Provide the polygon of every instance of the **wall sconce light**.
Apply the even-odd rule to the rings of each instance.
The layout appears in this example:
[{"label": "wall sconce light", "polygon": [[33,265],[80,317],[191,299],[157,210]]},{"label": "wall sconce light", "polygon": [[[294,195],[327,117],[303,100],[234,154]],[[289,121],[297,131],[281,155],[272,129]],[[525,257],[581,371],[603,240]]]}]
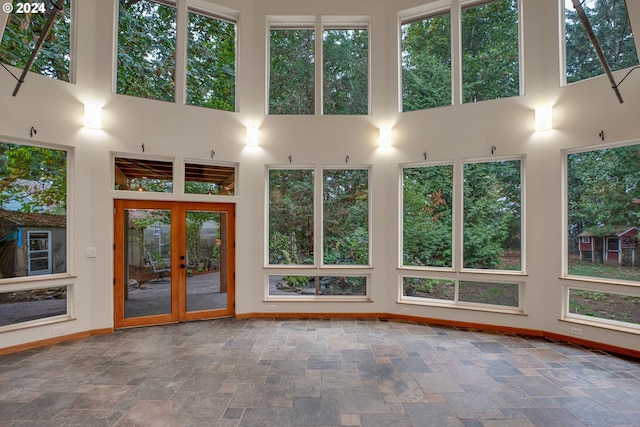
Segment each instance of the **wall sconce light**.
[{"label": "wall sconce light", "polygon": [[259,137],[258,127],[254,125],[251,125],[247,127],[246,144],[248,146],[252,146],[254,147],[259,145],[259,140],[258,135]]},{"label": "wall sconce light", "polygon": [[535,122],[534,127],[535,131],[544,131],[552,129],[552,106],[545,106],[543,107],[539,107],[535,109]]},{"label": "wall sconce light", "polygon": [[91,103],[89,104],[84,104],[84,126],[88,128],[97,129],[102,129],[102,115],[101,111],[102,109],[100,105]]},{"label": "wall sconce light", "polygon": [[392,131],[390,127],[381,127],[379,130],[379,146],[382,147],[389,147],[391,146],[392,138]]}]

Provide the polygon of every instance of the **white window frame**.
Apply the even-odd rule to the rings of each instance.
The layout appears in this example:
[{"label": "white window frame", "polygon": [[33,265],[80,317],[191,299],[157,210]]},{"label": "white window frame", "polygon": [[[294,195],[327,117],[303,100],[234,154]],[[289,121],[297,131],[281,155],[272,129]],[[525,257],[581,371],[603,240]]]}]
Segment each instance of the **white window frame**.
[{"label": "white window frame", "polygon": [[[397,60],[398,84],[398,112],[403,113],[402,84],[401,40],[401,26],[407,23],[424,19],[443,13],[449,12],[451,21],[451,65],[452,105],[463,105],[462,56],[462,9],[477,6],[499,0],[436,0],[428,4],[400,11],[397,20],[397,36],[398,56]],[[518,96],[522,96],[525,90],[524,61],[524,46],[523,35],[524,31],[523,22],[523,0],[517,0],[518,14],[518,36],[519,92]]]},{"label": "white window frame", "polygon": [[325,115],[323,111],[324,105],[324,69],[323,38],[325,30],[340,29],[366,29],[368,37],[368,79],[367,90],[368,110],[366,115],[371,115],[371,73],[372,69],[371,52],[371,16],[356,15],[352,16],[317,16],[313,15],[297,16],[271,16],[267,17],[266,34],[266,65],[265,114],[269,116],[270,104],[270,85],[271,77],[270,54],[270,31],[279,29],[302,30],[306,29],[314,31],[314,111],[311,115]]},{"label": "white window frame", "polygon": [[[239,33],[238,29],[240,12],[235,10],[201,0],[144,0],[162,5],[171,7],[176,9],[176,25],[175,62],[174,79],[175,83],[172,103],[197,107],[186,103],[187,80],[186,82],[187,71],[188,15],[191,12],[236,24],[236,38],[235,61],[236,76],[235,85],[235,112],[239,111],[238,57]],[[115,1],[114,16],[113,48],[112,92],[117,95],[131,96],[124,94],[118,94],[117,89],[118,57],[119,43],[118,37],[119,31],[119,3]]]}]

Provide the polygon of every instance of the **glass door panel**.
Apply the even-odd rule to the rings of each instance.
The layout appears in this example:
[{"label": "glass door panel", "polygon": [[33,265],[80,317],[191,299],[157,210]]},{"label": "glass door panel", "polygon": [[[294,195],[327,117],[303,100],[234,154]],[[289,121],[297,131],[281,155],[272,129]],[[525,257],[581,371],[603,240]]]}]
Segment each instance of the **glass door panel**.
[{"label": "glass door panel", "polygon": [[227,309],[227,297],[228,283],[226,239],[227,217],[226,212],[196,211],[186,211],[186,258],[187,262],[186,281],[186,312],[223,309]]},{"label": "glass door panel", "polygon": [[124,318],[131,318],[158,315],[170,315],[172,310],[171,257],[171,210],[143,209],[124,209],[124,236],[125,240],[124,251]]}]

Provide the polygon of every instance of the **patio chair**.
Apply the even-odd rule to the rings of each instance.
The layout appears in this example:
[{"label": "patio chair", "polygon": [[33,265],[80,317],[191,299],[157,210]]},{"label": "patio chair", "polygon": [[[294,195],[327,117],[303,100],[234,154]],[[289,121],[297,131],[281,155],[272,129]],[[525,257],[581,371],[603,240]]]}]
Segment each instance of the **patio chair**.
[{"label": "patio chair", "polygon": [[157,274],[159,276],[155,279],[151,280],[151,282],[162,283],[164,283],[169,282],[162,276],[166,273],[171,273],[171,269],[169,268],[160,268],[162,269],[157,268],[157,264],[156,263],[152,258],[149,252],[146,253],[149,262],[152,269],[153,274]]}]

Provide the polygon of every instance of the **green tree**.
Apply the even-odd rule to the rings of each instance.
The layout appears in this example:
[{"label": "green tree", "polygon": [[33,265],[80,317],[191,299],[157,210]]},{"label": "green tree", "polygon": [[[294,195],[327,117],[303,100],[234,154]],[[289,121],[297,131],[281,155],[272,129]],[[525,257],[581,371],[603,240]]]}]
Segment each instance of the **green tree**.
[{"label": "green tree", "polygon": [[307,29],[286,30],[282,29],[271,29],[270,36],[269,114],[314,114],[315,109],[314,62],[315,64],[314,31]]},{"label": "green tree", "polygon": [[489,3],[463,8],[461,20],[462,42],[462,90],[464,103],[509,97],[519,95],[519,54],[518,50],[519,38],[517,0],[498,0]]},{"label": "green tree", "polygon": [[[53,7],[50,2],[44,2],[48,13],[26,13],[22,14],[14,13],[9,14],[7,23],[0,46],[0,61],[20,68],[24,68],[43,30],[48,17]],[[47,35],[41,48],[30,70],[63,81],[70,81],[70,52],[71,0],[66,0],[63,7],[63,11],[58,14],[53,26]]]},{"label": "green tree", "polygon": [[190,11],[188,23],[188,31],[189,35],[187,57],[187,104],[212,108],[229,111],[235,111],[235,62],[236,28],[235,24]]},{"label": "green tree", "polygon": [[269,264],[288,264],[293,265],[314,264],[314,171],[310,169],[271,169],[269,175]]},{"label": "green tree", "polygon": [[640,198],[640,145],[627,146],[589,151],[571,154],[567,156],[568,169],[568,225],[569,237],[575,241],[577,235],[586,229],[597,227],[608,227],[612,229],[623,226],[640,225],[640,209],[631,203],[634,198]]},{"label": "green tree", "polygon": [[323,175],[323,264],[342,264],[365,265],[369,263],[369,235],[368,226],[369,216],[368,212],[369,206],[368,169],[325,169]]},{"label": "green tree", "polygon": [[174,101],[175,69],[176,17],[176,8],[146,0],[119,0],[118,52],[117,59],[117,93],[153,99],[169,101]]},{"label": "green tree", "polygon": [[[635,66],[639,63],[633,35],[624,0],[599,0],[581,3],[610,67],[613,71]],[[567,1],[565,7],[566,78],[568,83],[574,82],[604,74],[604,71],[593,46],[571,2]]]},{"label": "green tree", "polygon": [[67,174],[67,155],[66,151],[31,146],[0,143],[0,206],[7,209],[9,204],[20,206],[16,209],[24,212],[66,214]]},{"label": "green tree", "polygon": [[520,252],[521,202],[520,172],[521,166],[519,160],[508,161],[473,163],[464,165],[464,246],[463,250],[464,262],[464,267],[471,268],[496,268],[500,262],[506,250]]},{"label": "green tree", "polygon": [[452,165],[435,166],[404,168],[403,173],[403,264],[409,266],[421,266],[452,267],[452,229],[453,169]]},{"label": "green tree", "polygon": [[403,111],[411,111],[447,105],[451,105],[452,101],[451,86],[451,60],[450,13],[434,16],[403,24],[401,28],[402,42],[402,89]]},{"label": "green tree", "polygon": [[324,114],[368,114],[368,77],[369,73],[368,50],[368,31],[363,29],[355,30],[325,30],[323,39],[324,95]]}]

